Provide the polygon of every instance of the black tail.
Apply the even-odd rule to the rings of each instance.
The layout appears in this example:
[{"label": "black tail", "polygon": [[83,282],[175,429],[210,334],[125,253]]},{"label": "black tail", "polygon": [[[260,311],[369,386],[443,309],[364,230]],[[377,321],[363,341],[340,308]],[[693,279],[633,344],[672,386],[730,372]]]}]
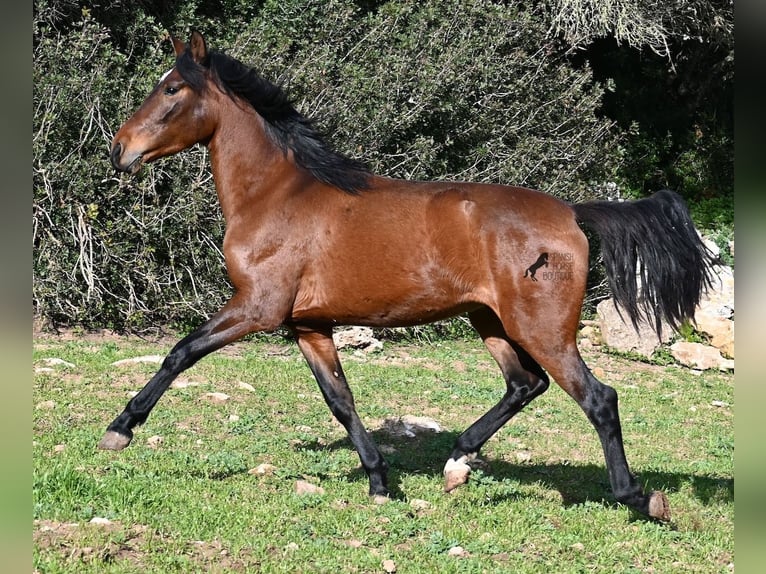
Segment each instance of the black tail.
[{"label": "black tail", "polygon": [[577,219],[598,233],[609,285],[615,300],[628,314],[635,328],[642,317],[654,325],[659,335],[663,318],[674,330],[693,317],[700,298],[711,282],[711,267],[715,262],[715,258],[698,236],[685,203],[679,194],[664,189],[648,198],[627,202],[593,201],[573,206]]}]

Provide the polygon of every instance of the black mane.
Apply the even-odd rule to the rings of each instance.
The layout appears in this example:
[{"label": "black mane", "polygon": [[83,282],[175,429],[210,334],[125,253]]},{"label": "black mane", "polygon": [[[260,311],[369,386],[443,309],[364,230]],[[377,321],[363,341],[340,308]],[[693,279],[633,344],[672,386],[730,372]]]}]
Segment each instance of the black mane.
[{"label": "black mane", "polygon": [[[362,163],[337,152],[328,145],[323,136],[314,126],[313,121],[300,114],[292,104],[283,89],[260,76],[256,71],[224,53],[211,50],[204,65],[209,68],[218,87],[231,96],[235,95],[249,102],[266,122],[268,135],[285,154],[289,148],[293,152],[296,162],[321,182],[334,186],[348,193],[356,193],[368,187],[370,172]],[[185,81],[195,90],[203,90],[205,68],[195,63],[188,50],[177,57],[176,68]]]}]

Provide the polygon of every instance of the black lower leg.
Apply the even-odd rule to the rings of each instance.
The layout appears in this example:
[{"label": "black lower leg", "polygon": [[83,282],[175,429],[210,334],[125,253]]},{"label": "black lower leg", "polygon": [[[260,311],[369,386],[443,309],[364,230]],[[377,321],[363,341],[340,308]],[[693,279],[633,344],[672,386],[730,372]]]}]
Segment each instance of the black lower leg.
[{"label": "black lower leg", "polygon": [[133,437],[133,428],[145,422],[153,408],[176,377],[206,355],[224,346],[230,342],[252,331],[243,321],[239,321],[230,308],[221,312],[197,330],[178,342],[165,359],[160,369],[136,396],[129,401],[124,409],[107,428],[106,433],[99,444],[100,449],[119,450],[128,446]]},{"label": "black lower leg", "polygon": [[608,474],[612,490],[616,500],[646,515],[663,520],[669,520],[669,509],[665,496],[659,492],[645,493],[635,477],[630,471],[625,454],[618,408],[618,397],[614,389],[598,381],[586,367],[587,375],[586,394],[581,402],[581,406],[598,433],[604,452]]},{"label": "black lower leg", "polygon": [[323,395],[332,413],[345,428],[351,441],[358,453],[360,460],[369,480],[369,492],[371,496],[379,495],[388,496],[387,477],[388,465],[359,418],[354,406],[353,399],[339,363],[337,363],[331,373],[321,368],[311,365],[312,370],[318,382]]},{"label": "black lower leg", "polygon": [[[132,429],[136,426],[144,423],[158,401],[179,373],[190,367],[200,358],[212,350],[209,337],[198,331],[182,339],[171,351],[165,359],[160,369],[136,396],[129,401],[124,409],[107,428],[107,433],[116,433],[122,437],[126,447],[133,436]],[[100,446],[109,448],[109,437],[105,437]],[[120,442],[120,438],[111,436],[111,440]]]},{"label": "black lower leg", "polygon": [[543,393],[549,386],[548,378],[543,373],[543,377],[539,378],[532,382],[518,383],[514,381],[508,381],[508,390],[500,401],[458,437],[451,454],[452,460],[457,460],[466,455],[476,455],[487,440],[493,436],[497,431],[536,397]]},{"label": "black lower leg", "polygon": [[548,377],[543,369],[523,348],[508,337],[502,324],[494,313],[487,309],[474,312],[469,315],[472,324],[480,334],[488,350],[500,368],[506,383],[507,391],[501,400],[457,438],[450,460],[459,461],[463,456],[471,457],[477,455],[482,445],[516,414],[535,398],[547,390],[549,383]]},{"label": "black lower leg", "polygon": [[387,477],[388,465],[369,434],[364,427],[355,409],[353,397],[345,377],[332,340],[331,329],[320,332],[296,329],[299,345],[318,383],[324,398],[332,413],[344,427],[359,456],[360,460],[369,480],[369,494],[388,496]]}]

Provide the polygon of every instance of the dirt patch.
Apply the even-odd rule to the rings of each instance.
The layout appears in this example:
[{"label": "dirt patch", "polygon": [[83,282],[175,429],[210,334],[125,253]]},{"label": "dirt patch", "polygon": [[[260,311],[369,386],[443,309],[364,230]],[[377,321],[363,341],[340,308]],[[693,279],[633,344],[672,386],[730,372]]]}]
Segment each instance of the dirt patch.
[{"label": "dirt patch", "polygon": [[195,565],[191,569],[209,572],[235,571],[254,566],[243,556],[232,556],[220,541],[195,541],[181,542],[170,539],[144,525],[126,526],[118,522],[90,523],[67,523],[50,520],[35,520],[33,524],[33,545],[49,554],[54,553],[67,565],[76,569],[78,565],[110,564],[124,562],[150,570],[152,565],[144,558],[163,550],[170,556],[182,555]]},{"label": "dirt patch", "polygon": [[143,548],[154,534],[150,535],[146,526],[138,525],[127,528],[119,523],[113,522],[97,524],[64,523],[51,520],[34,520],[33,541],[35,547],[57,555],[65,562],[72,565],[125,561],[142,565]]}]

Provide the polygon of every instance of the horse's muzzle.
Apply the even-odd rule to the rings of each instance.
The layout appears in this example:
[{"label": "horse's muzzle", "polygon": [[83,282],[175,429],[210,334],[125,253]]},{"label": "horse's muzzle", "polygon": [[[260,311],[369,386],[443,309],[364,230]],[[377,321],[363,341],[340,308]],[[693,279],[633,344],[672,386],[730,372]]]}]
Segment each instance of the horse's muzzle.
[{"label": "horse's muzzle", "polygon": [[123,147],[121,143],[115,142],[113,145],[110,155],[110,160],[114,168],[119,171],[131,173],[137,172],[140,168],[142,164],[142,155],[139,154],[132,158],[131,161],[126,164],[123,162],[127,159],[123,157]]}]

